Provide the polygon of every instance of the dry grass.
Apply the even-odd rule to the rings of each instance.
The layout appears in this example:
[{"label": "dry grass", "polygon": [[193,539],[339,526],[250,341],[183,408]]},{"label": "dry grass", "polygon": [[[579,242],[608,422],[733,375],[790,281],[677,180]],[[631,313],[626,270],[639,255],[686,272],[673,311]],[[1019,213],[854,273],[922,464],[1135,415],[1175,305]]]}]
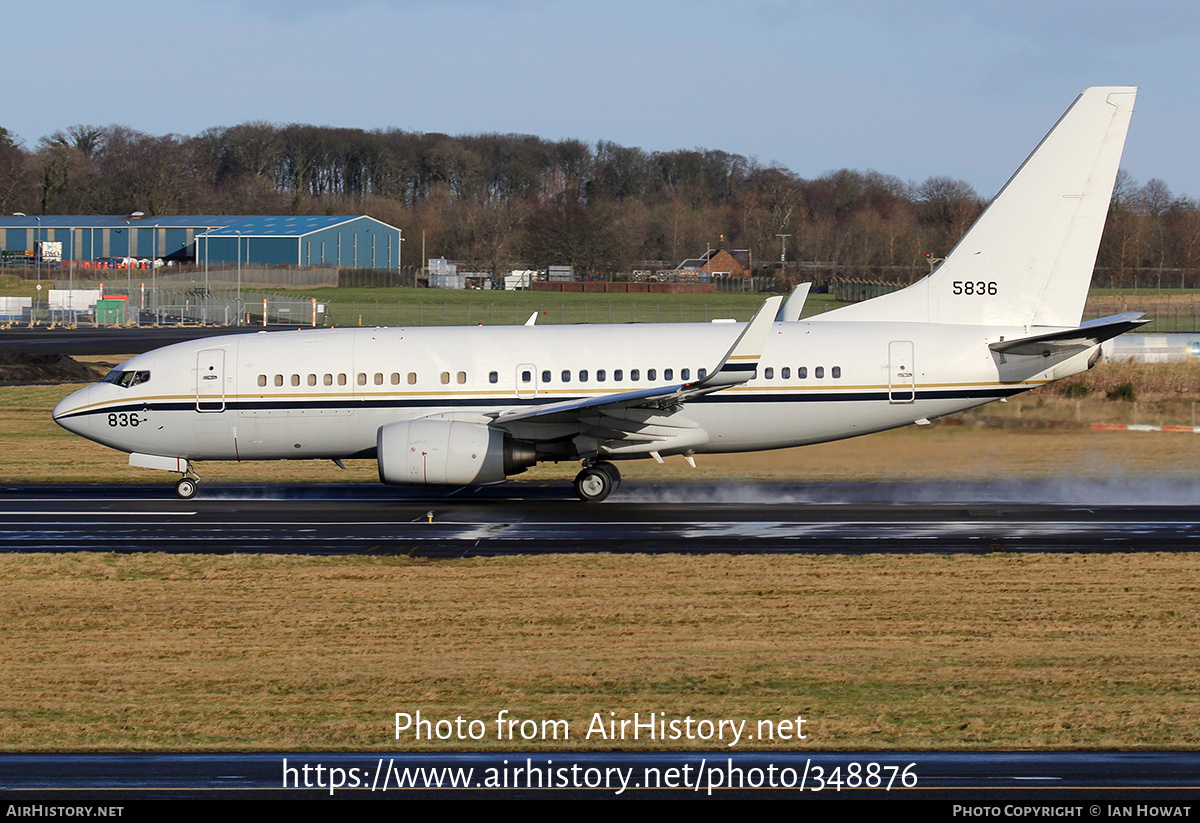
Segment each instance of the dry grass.
[{"label": "dry grass", "polygon": [[[1195,555],[914,557],[529,557],[436,562],[373,558],[28,555],[0,557],[0,617],[7,638],[0,651],[5,684],[0,702],[0,746],[9,750],[104,750],[466,748],[391,738],[393,712],[420,710],[425,717],[493,719],[502,708],[518,718],[567,719],[574,737],[551,748],[591,750],[615,745],[581,738],[593,713],[665,712],[671,717],[781,720],[803,714],[812,748],[1165,748],[1194,745],[1200,737],[1200,663],[1192,638],[1200,560]],[[490,733],[478,746],[513,748]],[[659,748],[645,740],[618,747]]]}]

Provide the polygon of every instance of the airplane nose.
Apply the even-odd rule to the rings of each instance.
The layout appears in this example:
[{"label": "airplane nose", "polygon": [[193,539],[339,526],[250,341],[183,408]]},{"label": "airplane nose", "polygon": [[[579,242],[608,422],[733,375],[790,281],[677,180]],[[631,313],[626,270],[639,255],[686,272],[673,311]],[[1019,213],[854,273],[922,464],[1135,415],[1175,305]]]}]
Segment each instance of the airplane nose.
[{"label": "airplane nose", "polygon": [[88,405],[94,386],[88,386],[73,393],[62,400],[55,406],[52,412],[52,418],[60,426],[72,432],[87,437],[90,427],[90,416],[77,413]]}]

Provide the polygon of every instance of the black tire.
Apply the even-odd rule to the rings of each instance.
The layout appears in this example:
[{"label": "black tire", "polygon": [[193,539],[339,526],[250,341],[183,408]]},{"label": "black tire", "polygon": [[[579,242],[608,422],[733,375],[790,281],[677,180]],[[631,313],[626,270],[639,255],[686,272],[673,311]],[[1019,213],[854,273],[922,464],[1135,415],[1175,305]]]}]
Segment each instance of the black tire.
[{"label": "black tire", "polygon": [[175,486],[175,490],[178,497],[185,500],[189,500],[195,497],[198,491],[198,485],[196,481],[187,477],[179,479]]},{"label": "black tire", "polygon": [[621,475],[616,465],[610,462],[604,461],[593,464],[592,468],[598,469],[603,471],[609,476],[612,481],[612,492],[616,492],[620,488],[622,480]]},{"label": "black tire", "polygon": [[614,483],[609,473],[603,469],[593,466],[583,469],[576,477],[574,483],[576,493],[582,501],[592,503],[602,502],[614,491]]}]

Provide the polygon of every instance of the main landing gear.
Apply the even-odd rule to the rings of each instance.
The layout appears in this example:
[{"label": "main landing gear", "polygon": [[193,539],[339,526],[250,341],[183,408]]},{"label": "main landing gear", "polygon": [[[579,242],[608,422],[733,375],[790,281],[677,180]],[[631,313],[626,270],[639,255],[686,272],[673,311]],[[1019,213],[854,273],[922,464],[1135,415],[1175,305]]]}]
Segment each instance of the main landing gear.
[{"label": "main landing gear", "polygon": [[575,490],[580,499],[585,502],[601,502],[620,487],[621,479],[620,473],[615,465],[606,461],[600,461],[584,467],[575,479],[574,484]]}]

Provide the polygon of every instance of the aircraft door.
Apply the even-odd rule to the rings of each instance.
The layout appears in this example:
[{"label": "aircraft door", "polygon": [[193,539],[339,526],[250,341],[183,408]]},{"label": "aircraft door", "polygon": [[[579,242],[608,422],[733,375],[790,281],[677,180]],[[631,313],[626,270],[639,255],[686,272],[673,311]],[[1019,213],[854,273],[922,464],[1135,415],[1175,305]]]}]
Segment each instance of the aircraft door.
[{"label": "aircraft door", "polygon": [[516,396],[519,398],[529,398],[536,397],[538,392],[538,376],[535,364],[525,364],[519,364],[516,369]]},{"label": "aircraft door", "polygon": [[889,346],[888,375],[889,385],[888,390],[889,402],[895,404],[915,402],[915,379],[914,346],[911,341],[890,341]]},{"label": "aircraft door", "polygon": [[225,411],[225,351],[221,349],[201,350],[197,356],[196,385],[196,411],[204,413],[216,413]]}]

